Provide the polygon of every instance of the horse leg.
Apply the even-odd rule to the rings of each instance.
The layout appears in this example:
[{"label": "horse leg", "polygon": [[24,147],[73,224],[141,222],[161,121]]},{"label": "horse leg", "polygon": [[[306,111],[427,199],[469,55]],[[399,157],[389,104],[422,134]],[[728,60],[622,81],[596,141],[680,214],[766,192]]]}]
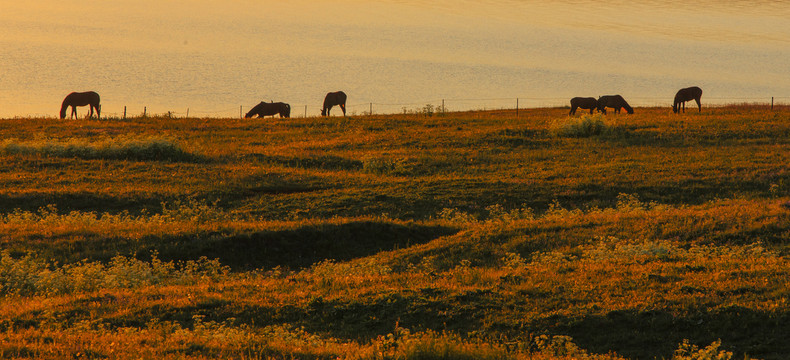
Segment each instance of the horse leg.
[{"label": "horse leg", "polygon": [[592,115],[594,111],[594,109],[596,108],[592,107],[590,109],[590,115]]},{"label": "horse leg", "polygon": [[93,115],[94,111],[94,109],[93,105],[89,105],[90,114],[89,115],[89,119],[91,119]]},{"label": "horse leg", "polygon": [[571,110],[570,111],[569,116],[572,115],[574,115],[577,108],[576,106],[572,106]]},{"label": "horse leg", "polygon": [[340,106],[343,112],[343,115],[345,118],[346,114],[346,108],[345,104],[340,104]]},{"label": "horse leg", "polygon": [[72,110],[70,118],[70,120],[73,116],[75,120],[76,118],[77,120],[78,116],[76,110],[76,106],[72,105]]},{"label": "horse leg", "polygon": [[695,98],[696,103],[698,104],[699,111],[701,114],[701,103],[700,98]]}]

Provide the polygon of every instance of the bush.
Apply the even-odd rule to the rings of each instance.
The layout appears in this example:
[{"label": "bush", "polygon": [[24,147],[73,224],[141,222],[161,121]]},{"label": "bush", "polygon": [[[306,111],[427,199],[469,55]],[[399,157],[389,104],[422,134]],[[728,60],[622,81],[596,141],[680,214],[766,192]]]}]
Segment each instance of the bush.
[{"label": "bush", "polygon": [[584,115],[578,118],[574,117],[564,118],[551,123],[550,129],[556,136],[575,137],[587,137],[601,135],[610,131],[610,126],[604,122],[604,116],[600,114],[594,115]]}]

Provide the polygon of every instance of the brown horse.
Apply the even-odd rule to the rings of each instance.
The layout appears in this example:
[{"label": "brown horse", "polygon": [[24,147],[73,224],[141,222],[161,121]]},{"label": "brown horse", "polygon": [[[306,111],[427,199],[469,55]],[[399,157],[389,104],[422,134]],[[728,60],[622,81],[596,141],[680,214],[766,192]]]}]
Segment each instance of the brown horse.
[{"label": "brown horse", "polygon": [[701,111],[701,104],[702,88],[696,87],[682,88],[676,93],[673,104],[673,113],[680,113],[680,108],[682,105],[682,111],[685,112],[685,102],[692,100],[695,100],[698,106],[700,113]]},{"label": "brown horse", "polygon": [[346,103],[347,97],[345,93],[341,91],[336,92],[331,92],[326,95],[323,106],[321,114],[323,116],[329,116],[330,109],[335,105],[339,105],[343,112],[343,116],[346,117]]},{"label": "brown horse", "polygon": [[606,114],[606,107],[613,108],[615,113],[620,113],[621,108],[625,108],[628,114],[633,114],[634,112],[633,108],[629,105],[621,95],[606,95],[598,98],[598,110],[605,114]]},{"label": "brown horse", "polygon": [[73,92],[67,95],[63,101],[60,112],[60,118],[65,120],[67,108],[70,106],[72,107],[71,117],[77,118],[76,107],[90,105],[90,113],[89,118],[93,116],[94,109],[96,110],[97,118],[100,118],[100,113],[101,109],[100,102],[100,96],[96,92],[90,91],[88,92]]},{"label": "brown horse", "polygon": [[280,118],[289,118],[291,109],[289,104],[281,102],[275,103],[269,103],[261,102],[250,110],[245,116],[245,118],[250,118],[256,115],[261,117],[278,114],[280,115]]},{"label": "brown horse", "polygon": [[598,106],[598,102],[595,98],[591,97],[575,97],[570,100],[571,108],[569,115],[575,115],[577,108],[589,109],[591,115],[596,110]]}]

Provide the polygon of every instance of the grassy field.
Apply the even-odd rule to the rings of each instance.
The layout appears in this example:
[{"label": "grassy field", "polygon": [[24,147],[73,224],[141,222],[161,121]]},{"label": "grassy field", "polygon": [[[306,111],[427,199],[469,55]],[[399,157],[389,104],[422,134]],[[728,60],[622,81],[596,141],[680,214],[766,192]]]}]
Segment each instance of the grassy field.
[{"label": "grassy field", "polygon": [[585,115],[569,118],[565,108],[509,111],[292,119],[173,119],[164,117],[102,120],[0,119],[0,358],[32,358],[451,359],[782,359],[790,355],[790,262],[790,109],[729,105],[675,116],[668,108],[638,108],[635,115]]}]

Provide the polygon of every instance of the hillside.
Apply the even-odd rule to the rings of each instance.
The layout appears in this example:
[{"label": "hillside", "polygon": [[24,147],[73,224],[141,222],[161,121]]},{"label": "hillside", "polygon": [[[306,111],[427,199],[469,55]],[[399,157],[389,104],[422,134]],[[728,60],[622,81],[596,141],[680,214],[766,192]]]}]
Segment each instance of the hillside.
[{"label": "hillside", "polygon": [[585,115],[568,118],[567,108],[506,111],[292,119],[185,119],[164,117],[98,120],[0,119],[0,355],[9,358],[158,358],[559,359],[684,358],[701,352],[776,360],[790,355],[788,297],[790,211],[790,109],[732,105],[676,116],[667,108],[636,108],[636,115]]}]

